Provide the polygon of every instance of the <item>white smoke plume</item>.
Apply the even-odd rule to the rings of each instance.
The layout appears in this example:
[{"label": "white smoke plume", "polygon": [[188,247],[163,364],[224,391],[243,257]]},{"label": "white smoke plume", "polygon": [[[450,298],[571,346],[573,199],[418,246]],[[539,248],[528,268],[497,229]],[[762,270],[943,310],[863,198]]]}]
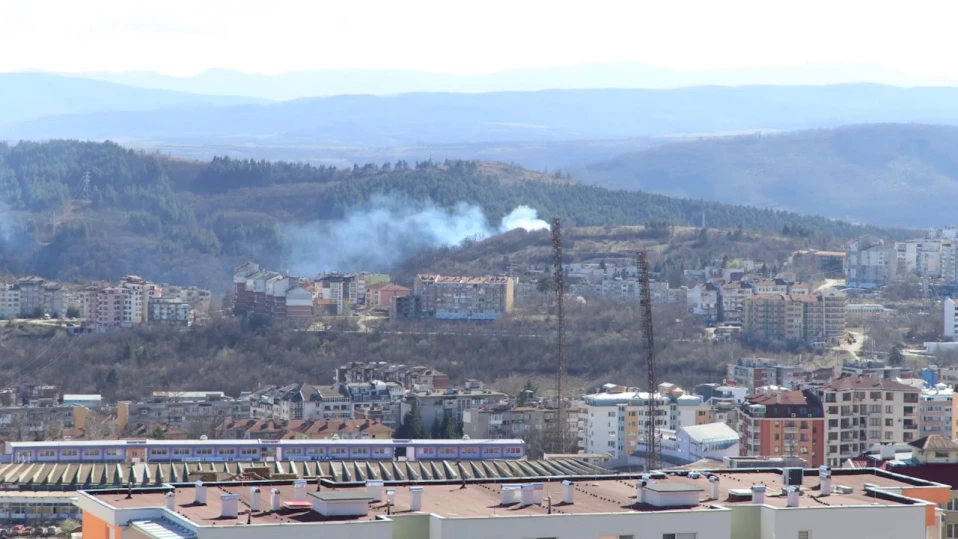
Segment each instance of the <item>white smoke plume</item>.
[{"label": "white smoke plume", "polygon": [[454,209],[441,208],[431,203],[422,203],[400,198],[376,196],[368,204],[349,210],[342,220],[330,222],[316,222],[304,225],[284,225],[284,234],[288,240],[289,252],[286,268],[294,275],[309,276],[328,271],[387,271],[411,257],[427,249],[460,245],[467,240],[481,240],[496,234],[520,228],[530,231],[550,228],[546,222],[538,218],[536,210],[527,206],[519,206],[505,216],[497,229],[491,225],[479,207],[461,201]]}]

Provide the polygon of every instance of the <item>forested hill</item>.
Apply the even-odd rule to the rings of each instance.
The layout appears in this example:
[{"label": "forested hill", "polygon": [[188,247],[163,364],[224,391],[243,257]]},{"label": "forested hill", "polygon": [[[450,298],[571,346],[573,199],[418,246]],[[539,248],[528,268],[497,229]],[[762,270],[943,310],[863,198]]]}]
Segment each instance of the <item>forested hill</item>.
[{"label": "forested hill", "polygon": [[953,221],[954,202],[958,192],[958,127],[914,124],[882,124],[780,134],[698,139],[694,141],[674,143],[592,164],[573,171],[577,179],[609,188],[642,190],[676,196],[700,197],[723,202],[765,206],[862,222],[919,228],[937,226]]},{"label": "forested hill", "polygon": [[636,225],[654,221],[679,225],[700,223],[704,218],[709,227],[744,228],[768,232],[780,232],[785,225],[801,234],[851,237],[865,233],[897,238],[905,232],[864,227],[818,217],[634,192],[613,191],[574,183],[561,174],[546,175],[503,164],[481,162],[405,163],[370,164],[346,170],[282,162],[242,161],[220,158],[204,163],[135,152],[112,143],[56,141],[0,146],[0,198],[7,205],[1,266],[14,273],[36,273],[52,278],[114,278],[132,272],[154,279],[224,288],[231,267],[250,258],[277,267],[284,262],[289,246],[283,231],[285,224],[338,220],[351,208],[370,202],[377,195],[390,195],[415,205],[427,200],[448,209],[463,201],[478,206],[492,223],[519,205],[529,205],[544,217],[561,216],[566,226]]}]

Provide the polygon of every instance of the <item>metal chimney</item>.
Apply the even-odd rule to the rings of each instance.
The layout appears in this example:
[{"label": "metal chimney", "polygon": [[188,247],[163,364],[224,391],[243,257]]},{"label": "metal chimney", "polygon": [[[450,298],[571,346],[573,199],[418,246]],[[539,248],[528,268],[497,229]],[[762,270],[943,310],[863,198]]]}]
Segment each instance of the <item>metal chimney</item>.
[{"label": "metal chimney", "polygon": [[708,477],[709,481],[709,498],[713,500],[718,500],[720,496],[719,481],[719,477],[715,475],[711,475]]},{"label": "metal chimney", "polygon": [[792,486],[787,487],[787,507],[793,508],[794,507],[798,507],[800,503],[800,491],[798,486]]},{"label": "metal chimney", "polygon": [[568,480],[564,480],[562,483],[562,502],[566,504],[574,504],[574,484]]},{"label": "metal chimney", "polygon": [[825,465],[821,465],[819,469],[820,473],[820,496],[827,496],[832,493],[831,474],[831,468]]},{"label": "metal chimney", "polygon": [[171,491],[166,493],[166,508],[171,511],[175,511],[176,506],[175,503],[175,495],[173,491]]}]

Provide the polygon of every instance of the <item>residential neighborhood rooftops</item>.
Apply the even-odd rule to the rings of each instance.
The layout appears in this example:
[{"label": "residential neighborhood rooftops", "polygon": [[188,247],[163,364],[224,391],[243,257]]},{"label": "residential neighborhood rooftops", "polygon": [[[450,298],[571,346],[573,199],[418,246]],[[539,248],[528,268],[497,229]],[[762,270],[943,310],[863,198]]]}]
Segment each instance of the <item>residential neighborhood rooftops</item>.
[{"label": "residential neighborhood rooftops", "polygon": [[936,451],[945,452],[958,451],[958,443],[945,436],[938,434],[932,434],[907,443],[908,445],[926,451]]}]

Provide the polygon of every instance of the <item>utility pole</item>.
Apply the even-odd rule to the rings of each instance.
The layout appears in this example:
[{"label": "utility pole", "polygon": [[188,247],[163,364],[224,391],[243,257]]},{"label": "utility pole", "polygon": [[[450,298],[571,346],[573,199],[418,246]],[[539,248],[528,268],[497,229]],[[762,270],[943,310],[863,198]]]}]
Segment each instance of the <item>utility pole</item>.
[{"label": "utility pole", "polygon": [[565,453],[568,449],[567,437],[568,429],[566,394],[568,390],[566,378],[565,335],[564,302],[564,275],[562,255],[560,222],[559,218],[553,218],[551,227],[554,268],[554,287],[557,325],[556,340],[556,377],[555,381],[556,413],[552,436],[552,451],[558,453]]},{"label": "utility pole", "polygon": [[659,463],[660,445],[656,430],[657,410],[656,394],[657,388],[657,382],[655,370],[655,354],[652,313],[651,279],[647,251],[639,251],[637,258],[638,275],[640,286],[641,333],[644,340],[647,364],[649,398],[647,404],[648,422],[647,420],[646,437],[647,451],[645,469],[648,473],[657,468]]}]

